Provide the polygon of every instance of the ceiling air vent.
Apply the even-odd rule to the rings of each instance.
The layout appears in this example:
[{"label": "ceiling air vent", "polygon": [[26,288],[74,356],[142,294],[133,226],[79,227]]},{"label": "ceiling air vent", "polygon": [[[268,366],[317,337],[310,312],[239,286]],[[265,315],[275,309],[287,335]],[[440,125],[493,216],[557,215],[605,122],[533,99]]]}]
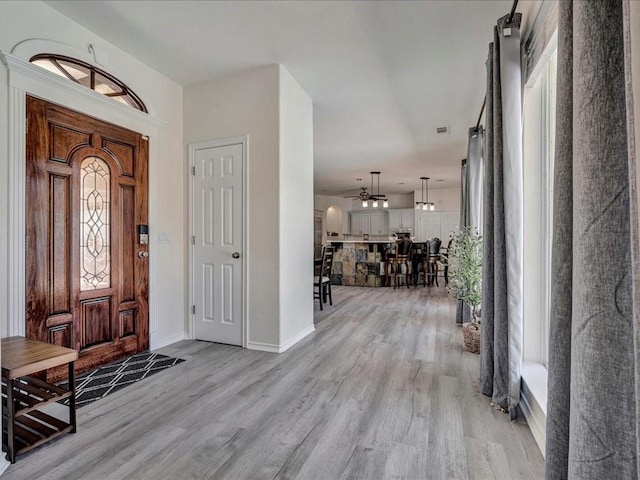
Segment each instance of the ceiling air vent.
[{"label": "ceiling air vent", "polygon": [[436,133],[439,134],[446,134],[450,132],[450,130],[449,126],[444,126],[442,127],[437,127],[436,129]]}]

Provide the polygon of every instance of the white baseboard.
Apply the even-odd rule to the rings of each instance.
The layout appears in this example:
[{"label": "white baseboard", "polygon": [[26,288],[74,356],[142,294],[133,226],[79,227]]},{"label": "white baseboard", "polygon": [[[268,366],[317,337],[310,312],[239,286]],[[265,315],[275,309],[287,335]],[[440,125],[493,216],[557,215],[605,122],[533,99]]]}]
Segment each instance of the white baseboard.
[{"label": "white baseboard", "polygon": [[529,362],[525,362],[522,371],[522,380],[520,406],[522,413],[528,424],[534,438],[543,456],[545,455],[546,443],[546,380],[547,374],[546,370],[542,365]]},{"label": "white baseboard", "polygon": [[188,334],[185,332],[161,339],[158,334],[151,335],[150,340],[150,350],[153,351],[167,346],[172,344],[189,338]]},{"label": "white baseboard", "polygon": [[311,334],[315,331],[315,327],[312,323],[309,327],[303,330],[296,335],[282,343],[280,347],[280,352],[284,352],[307,336]]},{"label": "white baseboard", "polygon": [[262,351],[272,353],[280,353],[280,349],[279,345],[257,342],[247,341],[247,349],[252,350]]},{"label": "white baseboard", "polygon": [[12,464],[4,458],[4,455],[0,460],[0,475]]},{"label": "white baseboard", "polygon": [[267,343],[247,341],[247,349],[254,350],[263,351],[271,353],[282,353],[284,352],[307,336],[315,331],[315,326],[312,325],[286,341],[279,345]]},{"label": "white baseboard", "polygon": [[523,394],[521,397],[520,407],[524,417],[525,418],[535,440],[543,456],[545,455],[546,443],[546,435],[544,423],[541,423],[541,419],[535,413],[535,407],[532,407],[529,402],[532,400]]}]

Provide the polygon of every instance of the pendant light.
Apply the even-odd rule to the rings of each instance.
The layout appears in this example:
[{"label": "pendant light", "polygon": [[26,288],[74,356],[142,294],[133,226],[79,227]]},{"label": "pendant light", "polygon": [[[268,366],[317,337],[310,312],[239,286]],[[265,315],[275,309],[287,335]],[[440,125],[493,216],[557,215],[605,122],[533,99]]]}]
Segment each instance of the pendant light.
[{"label": "pendant light", "polygon": [[[371,177],[371,190],[372,208],[378,208],[380,204],[381,200],[383,208],[387,208],[389,204],[388,199],[384,198],[386,195],[380,195],[379,190],[380,171],[370,171]],[[373,185],[373,178],[375,174],[377,181],[377,187],[374,192]]]},{"label": "pendant light", "polygon": [[378,208],[378,197],[376,197],[373,193],[373,177],[375,174],[378,178],[378,189],[377,193],[380,193],[380,172],[371,172],[371,195],[373,195],[373,200],[372,204],[373,208]]},{"label": "pendant light", "polygon": [[[435,204],[428,201],[428,183],[429,177],[420,177],[422,183],[421,188],[421,201],[416,202],[416,210],[431,211],[435,210]],[[426,201],[425,198],[425,191],[426,193]]]}]

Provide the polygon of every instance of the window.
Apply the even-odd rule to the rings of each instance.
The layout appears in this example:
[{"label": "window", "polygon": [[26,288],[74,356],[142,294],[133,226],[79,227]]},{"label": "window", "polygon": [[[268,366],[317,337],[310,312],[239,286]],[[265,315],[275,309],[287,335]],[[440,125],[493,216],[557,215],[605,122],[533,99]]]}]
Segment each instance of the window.
[{"label": "window", "polygon": [[548,359],[548,347],[551,306],[551,266],[553,231],[554,163],[555,148],[556,114],[557,50],[555,50],[543,74],[544,91],[542,128],[545,136],[543,143],[545,149],[543,163],[543,189],[544,215],[543,223],[544,227],[543,252],[545,260],[543,279],[544,297],[544,312],[542,354],[542,362],[546,367]]},{"label": "window", "polygon": [[546,366],[548,358],[548,346],[551,290],[551,249],[553,234],[553,174],[555,143],[556,92],[556,47],[552,44],[541,60],[537,75],[531,77],[525,88],[524,125],[524,220],[525,236],[524,255],[525,259],[524,270],[525,285],[524,308],[524,360],[542,364]]},{"label": "window", "polygon": [[30,62],[58,75],[62,76],[74,82],[96,91],[118,102],[123,103],[143,112],[147,112],[145,105],[135,93],[128,88],[125,84],[109,74],[85,62],[73,58],[60,55],[50,54],[38,54],[31,58]]}]

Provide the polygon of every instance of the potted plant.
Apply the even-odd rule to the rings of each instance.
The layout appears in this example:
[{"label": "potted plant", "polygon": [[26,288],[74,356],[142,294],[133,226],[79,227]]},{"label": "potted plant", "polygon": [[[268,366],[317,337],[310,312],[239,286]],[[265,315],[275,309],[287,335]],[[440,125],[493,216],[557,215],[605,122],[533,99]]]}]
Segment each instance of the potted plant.
[{"label": "potted plant", "polygon": [[449,254],[450,264],[450,290],[454,298],[467,304],[470,308],[472,316],[472,321],[462,325],[465,346],[470,353],[480,353],[480,322],[478,318],[478,308],[481,303],[482,293],[482,238],[475,228],[467,227],[460,227],[453,235],[452,250]]}]

